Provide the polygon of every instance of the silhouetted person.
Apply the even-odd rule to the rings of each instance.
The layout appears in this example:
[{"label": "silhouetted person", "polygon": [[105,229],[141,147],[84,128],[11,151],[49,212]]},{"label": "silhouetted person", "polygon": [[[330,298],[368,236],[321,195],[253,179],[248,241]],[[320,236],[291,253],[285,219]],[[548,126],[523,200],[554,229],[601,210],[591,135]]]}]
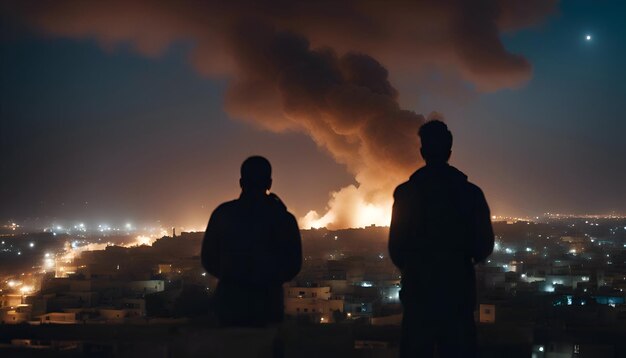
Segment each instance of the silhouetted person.
[{"label": "silhouetted person", "polygon": [[452,134],[443,122],[434,120],[426,123],[420,128],[421,154],[427,164],[415,172],[408,181],[397,187],[395,191],[389,242],[390,257],[402,274],[402,286],[400,297],[404,309],[400,353],[401,357],[433,357],[435,348],[440,357],[474,357],[476,353],[476,334],[473,314],[476,303],[475,274],[474,265],[486,259],[493,250],[494,239],[488,206],[480,188],[467,181],[467,176],[447,163],[451,154]]},{"label": "silhouetted person", "polygon": [[218,310],[218,319],[221,326],[260,327],[283,321],[283,283],[292,280],[301,269],[302,254],[300,233],[294,216],[288,212],[285,206],[277,196],[268,192],[272,185],[271,166],[268,160],[259,156],[252,156],[242,163],[240,184],[242,191],[238,199],[221,204],[212,214],[207,227],[202,247],[201,260],[205,269],[219,280],[216,295]]}]

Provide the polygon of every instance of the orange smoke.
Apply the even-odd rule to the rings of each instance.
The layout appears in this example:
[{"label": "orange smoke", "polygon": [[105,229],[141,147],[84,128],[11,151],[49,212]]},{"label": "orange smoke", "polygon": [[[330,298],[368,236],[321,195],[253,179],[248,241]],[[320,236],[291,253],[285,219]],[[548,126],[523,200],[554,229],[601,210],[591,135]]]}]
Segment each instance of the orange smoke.
[{"label": "orange smoke", "polygon": [[272,131],[300,131],[308,135],[354,175],[357,183],[332,193],[325,213],[308,212],[300,221],[304,227],[324,226],[337,228],[389,224],[392,189],[419,165],[417,130],[425,118],[421,115],[399,107],[397,92],[390,83],[388,71],[381,63],[388,65],[394,76],[417,78],[424,71],[439,71],[458,83],[472,83],[477,90],[488,91],[519,86],[530,77],[531,67],[526,59],[505,49],[500,39],[501,33],[535,24],[554,10],[555,0],[511,0],[470,2],[462,0],[304,2],[264,1],[188,1],[166,2],[113,0],[105,2],[58,1],[16,6],[17,10],[32,24],[52,35],[96,39],[109,50],[119,43],[131,43],[141,54],[157,57],[174,41],[191,41],[195,45],[189,56],[192,64],[202,75],[224,77],[229,80],[225,103],[226,111],[232,116]]}]

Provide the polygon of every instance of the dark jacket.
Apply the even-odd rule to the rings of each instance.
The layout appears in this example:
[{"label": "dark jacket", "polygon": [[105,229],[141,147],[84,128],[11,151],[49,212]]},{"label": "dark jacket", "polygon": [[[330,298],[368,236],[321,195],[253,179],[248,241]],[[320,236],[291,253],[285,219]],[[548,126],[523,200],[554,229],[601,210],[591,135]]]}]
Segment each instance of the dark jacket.
[{"label": "dark jacket", "polygon": [[443,165],[439,166],[425,166],[414,173],[409,180],[397,187],[394,193],[394,201],[389,242],[389,250],[392,261],[402,271],[402,287],[401,298],[404,305],[414,305],[426,308],[445,307],[447,311],[464,310],[473,310],[475,303],[475,279],[474,264],[481,262],[489,256],[493,250],[494,238],[488,205],[480,188],[467,181],[467,176],[452,166]]},{"label": "dark jacket", "polygon": [[301,269],[302,258],[300,233],[294,216],[288,212],[285,206],[275,194],[258,197],[252,197],[242,194],[239,199],[221,204],[212,214],[207,227],[202,247],[201,258],[204,268],[212,275],[219,279],[217,291],[218,317],[223,325],[256,326],[282,321],[283,316],[283,295],[282,284],[294,278]]}]

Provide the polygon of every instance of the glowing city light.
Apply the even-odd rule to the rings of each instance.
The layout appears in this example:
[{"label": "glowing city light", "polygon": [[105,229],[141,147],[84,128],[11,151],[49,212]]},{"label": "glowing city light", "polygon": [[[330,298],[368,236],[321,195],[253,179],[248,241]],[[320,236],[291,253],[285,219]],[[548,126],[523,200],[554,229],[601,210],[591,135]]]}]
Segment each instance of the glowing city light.
[{"label": "glowing city light", "polygon": [[[388,226],[391,219],[391,214],[392,200],[373,203],[367,201],[360,197],[353,203],[351,219],[353,220],[350,226],[363,228],[372,225],[379,226]],[[337,214],[332,210],[321,216],[317,212],[312,210],[307,213],[300,221],[301,227],[308,229],[313,228],[322,228],[332,224],[337,218]],[[353,185],[349,192],[356,192],[357,190]],[[337,193],[335,193],[334,200],[337,200]]]},{"label": "glowing city light", "polygon": [[141,246],[142,245],[152,245],[153,239],[147,236],[146,236],[141,235],[136,237],[136,243]]}]

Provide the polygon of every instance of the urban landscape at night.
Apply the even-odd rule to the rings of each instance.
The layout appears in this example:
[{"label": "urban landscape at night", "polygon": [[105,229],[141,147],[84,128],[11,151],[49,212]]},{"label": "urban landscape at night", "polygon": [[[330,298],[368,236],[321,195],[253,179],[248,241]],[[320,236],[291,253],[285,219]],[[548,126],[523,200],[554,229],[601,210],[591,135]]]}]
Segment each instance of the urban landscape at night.
[{"label": "urban landscape at night", "polygon": [[626,1],[550,0],[240,0],[224,1],[202,0],[1,0],[0,5],[0,357],[435,358],[626,358],[626,49]]},{"label": "urban landscape at night", "polygon": [[[181,334],[169,336],[171,329],[187,330],[210,337],[212,325],[211,297],[216,281],[201,268],[199,255],[203,232],[171,232],[156,239],[125,225],[118,230],[85,230],[79,224],[71,229],[55,227],[36,233],[23,232],[16,222],[3,226],[1,259],[2,265],[2,349],[18,352],[24,346],[63,352],[116,352],[123,355],[145,349],[163,355],[180,346]],[[614,215],[573,215],[546,214],[533,218],[492,218],[496,237],[494,252],[484,264],[477,267],[479,345],[488,356],[512,355],[527,356],[544,352],[567,354],[582,352],[596,356],[619,356],[625,352],[626,296],[626,217]],[[287,340],[287,353],[301,356],[313,352],[338,355],[337,348],[347,356],[394,356],[397,352],[401,308],[399,300],[400,274],[388,258],[386,243],[389,228],[372,226],[367,228],[339,230],[314,229],[302,231],[304,260],[302,272],[285,286],[285,311],[288,325],[309,335],[306,341]],[[184,347],[189,356],[202,349],[202,345]],[[456,286],[455,277],[448,277],[446,285]],[[46,336],[56,326],[59,332]],[[128,335],[132,340],[124,340],[119,335]],[[85,328],[74,329],[62,325]]]}]

